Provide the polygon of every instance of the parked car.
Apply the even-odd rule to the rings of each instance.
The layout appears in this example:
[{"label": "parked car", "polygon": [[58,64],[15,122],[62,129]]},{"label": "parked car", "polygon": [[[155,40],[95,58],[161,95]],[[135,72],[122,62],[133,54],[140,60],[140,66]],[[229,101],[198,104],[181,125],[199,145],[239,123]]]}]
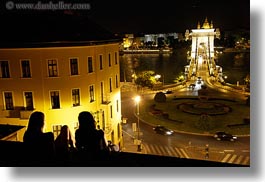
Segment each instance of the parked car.
[{"label": "parked car", "polygon": [[170,94],[174,92],[170,90],[169,90],[164,90],[163,93],[166,94]]},{"label": "parked car", "polygon": [[153,128],[153,129],[156,133],[164,135],[171,135],[175,132],[174,131],[167,128],[163,126],[159,125]]},{"label": "parked car", "polygon": [[226,140],[233,141],[237,140],[237,137],[231,134],[221,131],[218,132],[217,131],[214,135],[214,139],[215,138],[218,140]]}]

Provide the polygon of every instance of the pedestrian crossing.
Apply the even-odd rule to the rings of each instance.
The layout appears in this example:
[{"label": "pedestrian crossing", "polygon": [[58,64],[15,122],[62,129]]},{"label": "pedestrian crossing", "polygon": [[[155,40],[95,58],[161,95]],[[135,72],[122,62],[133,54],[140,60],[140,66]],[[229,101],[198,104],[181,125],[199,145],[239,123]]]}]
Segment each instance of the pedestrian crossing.
[{"label": "pedestrian crossing", "polygon": [[221,162],[228,163],[239,164],[246,165],[250,165],[250,158],[249,156],[239,155],[228,153],[227,153],[221,161]]},{"label": "pedestrian crossing", "polygon": [[181,148],[174,147],[164,146],[153,144],[143,144],[144,149],[147,154],[161,155],[166,156],[172,156],[182,158],[190,158],[187,153],[185,149]]}]

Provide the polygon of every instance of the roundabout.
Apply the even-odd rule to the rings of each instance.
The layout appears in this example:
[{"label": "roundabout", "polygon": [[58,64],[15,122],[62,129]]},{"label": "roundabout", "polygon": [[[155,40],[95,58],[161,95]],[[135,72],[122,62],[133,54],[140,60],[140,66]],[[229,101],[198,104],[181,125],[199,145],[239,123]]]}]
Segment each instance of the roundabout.
[{"label": "roundabout", "polygon": [[224,104],[215,102],[211,102],[207,101],[208,102],[193,101],[195,102],[189,102],[181,103],[178,105],[177,106],[178,109],[184,112],[197,115],[205,114],[210,115],[219,115],[226,114],[232,111],[232,109],[228,106]]}]

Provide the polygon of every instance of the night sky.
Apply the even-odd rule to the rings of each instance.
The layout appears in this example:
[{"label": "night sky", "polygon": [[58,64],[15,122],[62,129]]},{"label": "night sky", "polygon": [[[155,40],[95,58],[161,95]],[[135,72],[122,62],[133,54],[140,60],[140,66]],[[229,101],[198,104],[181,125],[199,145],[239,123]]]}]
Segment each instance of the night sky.
[{"label": "night sky", "polygon": [[113,32],[120,33],[126,33],[133,32],[131,33],[152,32],[183,32],[187,29],[197,28],[197,23],[199,20],[202,24],[206,16],[210,22],[212,20],[215,28],[219,28],[223,30],[237,29],[244,28],[249,29],[250,25],[250,0],[187,0],[183,1],[177,0],[161,0],[163,1],[137,0],[130,1],[122,0],[114,0],[110,1],[96,0],[91,2],[91,9],[90,16],[99,23]]},{"label": "night sky", "polygon": [[[56,3],[59,1],[75,3],[89,3],[91,6],[90,10],[78,10],[75,12],[86,16],[113,33],[155,33],[178,32],[185,32],[186,29],[192,29],[197,27],[198,20],[202,24],[206,16],[209,21],[213,21],[214,28],[220,28],[221,32],[223,30],[239,29],[243,28],[248,30],[250,26],[250,0],[169,0],[95,0],[51,0]],[[6,10],[5,5],[6,1],[1,1],[1,13],[11,13],[15,11]],[[39,2],[35,0],[12,0],[12,2]],[[33,15],[39,12],[28,10],[27,13],[31,13]],[[41,2],[49,2],[50,0],[41,0]],[[4,14],[1,18],[5,18]]]}]

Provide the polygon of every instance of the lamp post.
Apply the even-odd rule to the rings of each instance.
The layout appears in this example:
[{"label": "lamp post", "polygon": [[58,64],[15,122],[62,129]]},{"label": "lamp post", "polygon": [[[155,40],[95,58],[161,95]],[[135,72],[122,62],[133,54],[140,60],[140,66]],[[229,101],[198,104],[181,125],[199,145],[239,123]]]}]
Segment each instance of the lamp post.
[{"label": "lamp post", "polygon": [[138,150],[140,153],[141,149],[140,134],[139,118],[139,103],[141,99],[140,96],[136,96],[134,100],[135,100],[137,107],[137,119],[138,117],[137,126],[137,134],[138,146]]}]

